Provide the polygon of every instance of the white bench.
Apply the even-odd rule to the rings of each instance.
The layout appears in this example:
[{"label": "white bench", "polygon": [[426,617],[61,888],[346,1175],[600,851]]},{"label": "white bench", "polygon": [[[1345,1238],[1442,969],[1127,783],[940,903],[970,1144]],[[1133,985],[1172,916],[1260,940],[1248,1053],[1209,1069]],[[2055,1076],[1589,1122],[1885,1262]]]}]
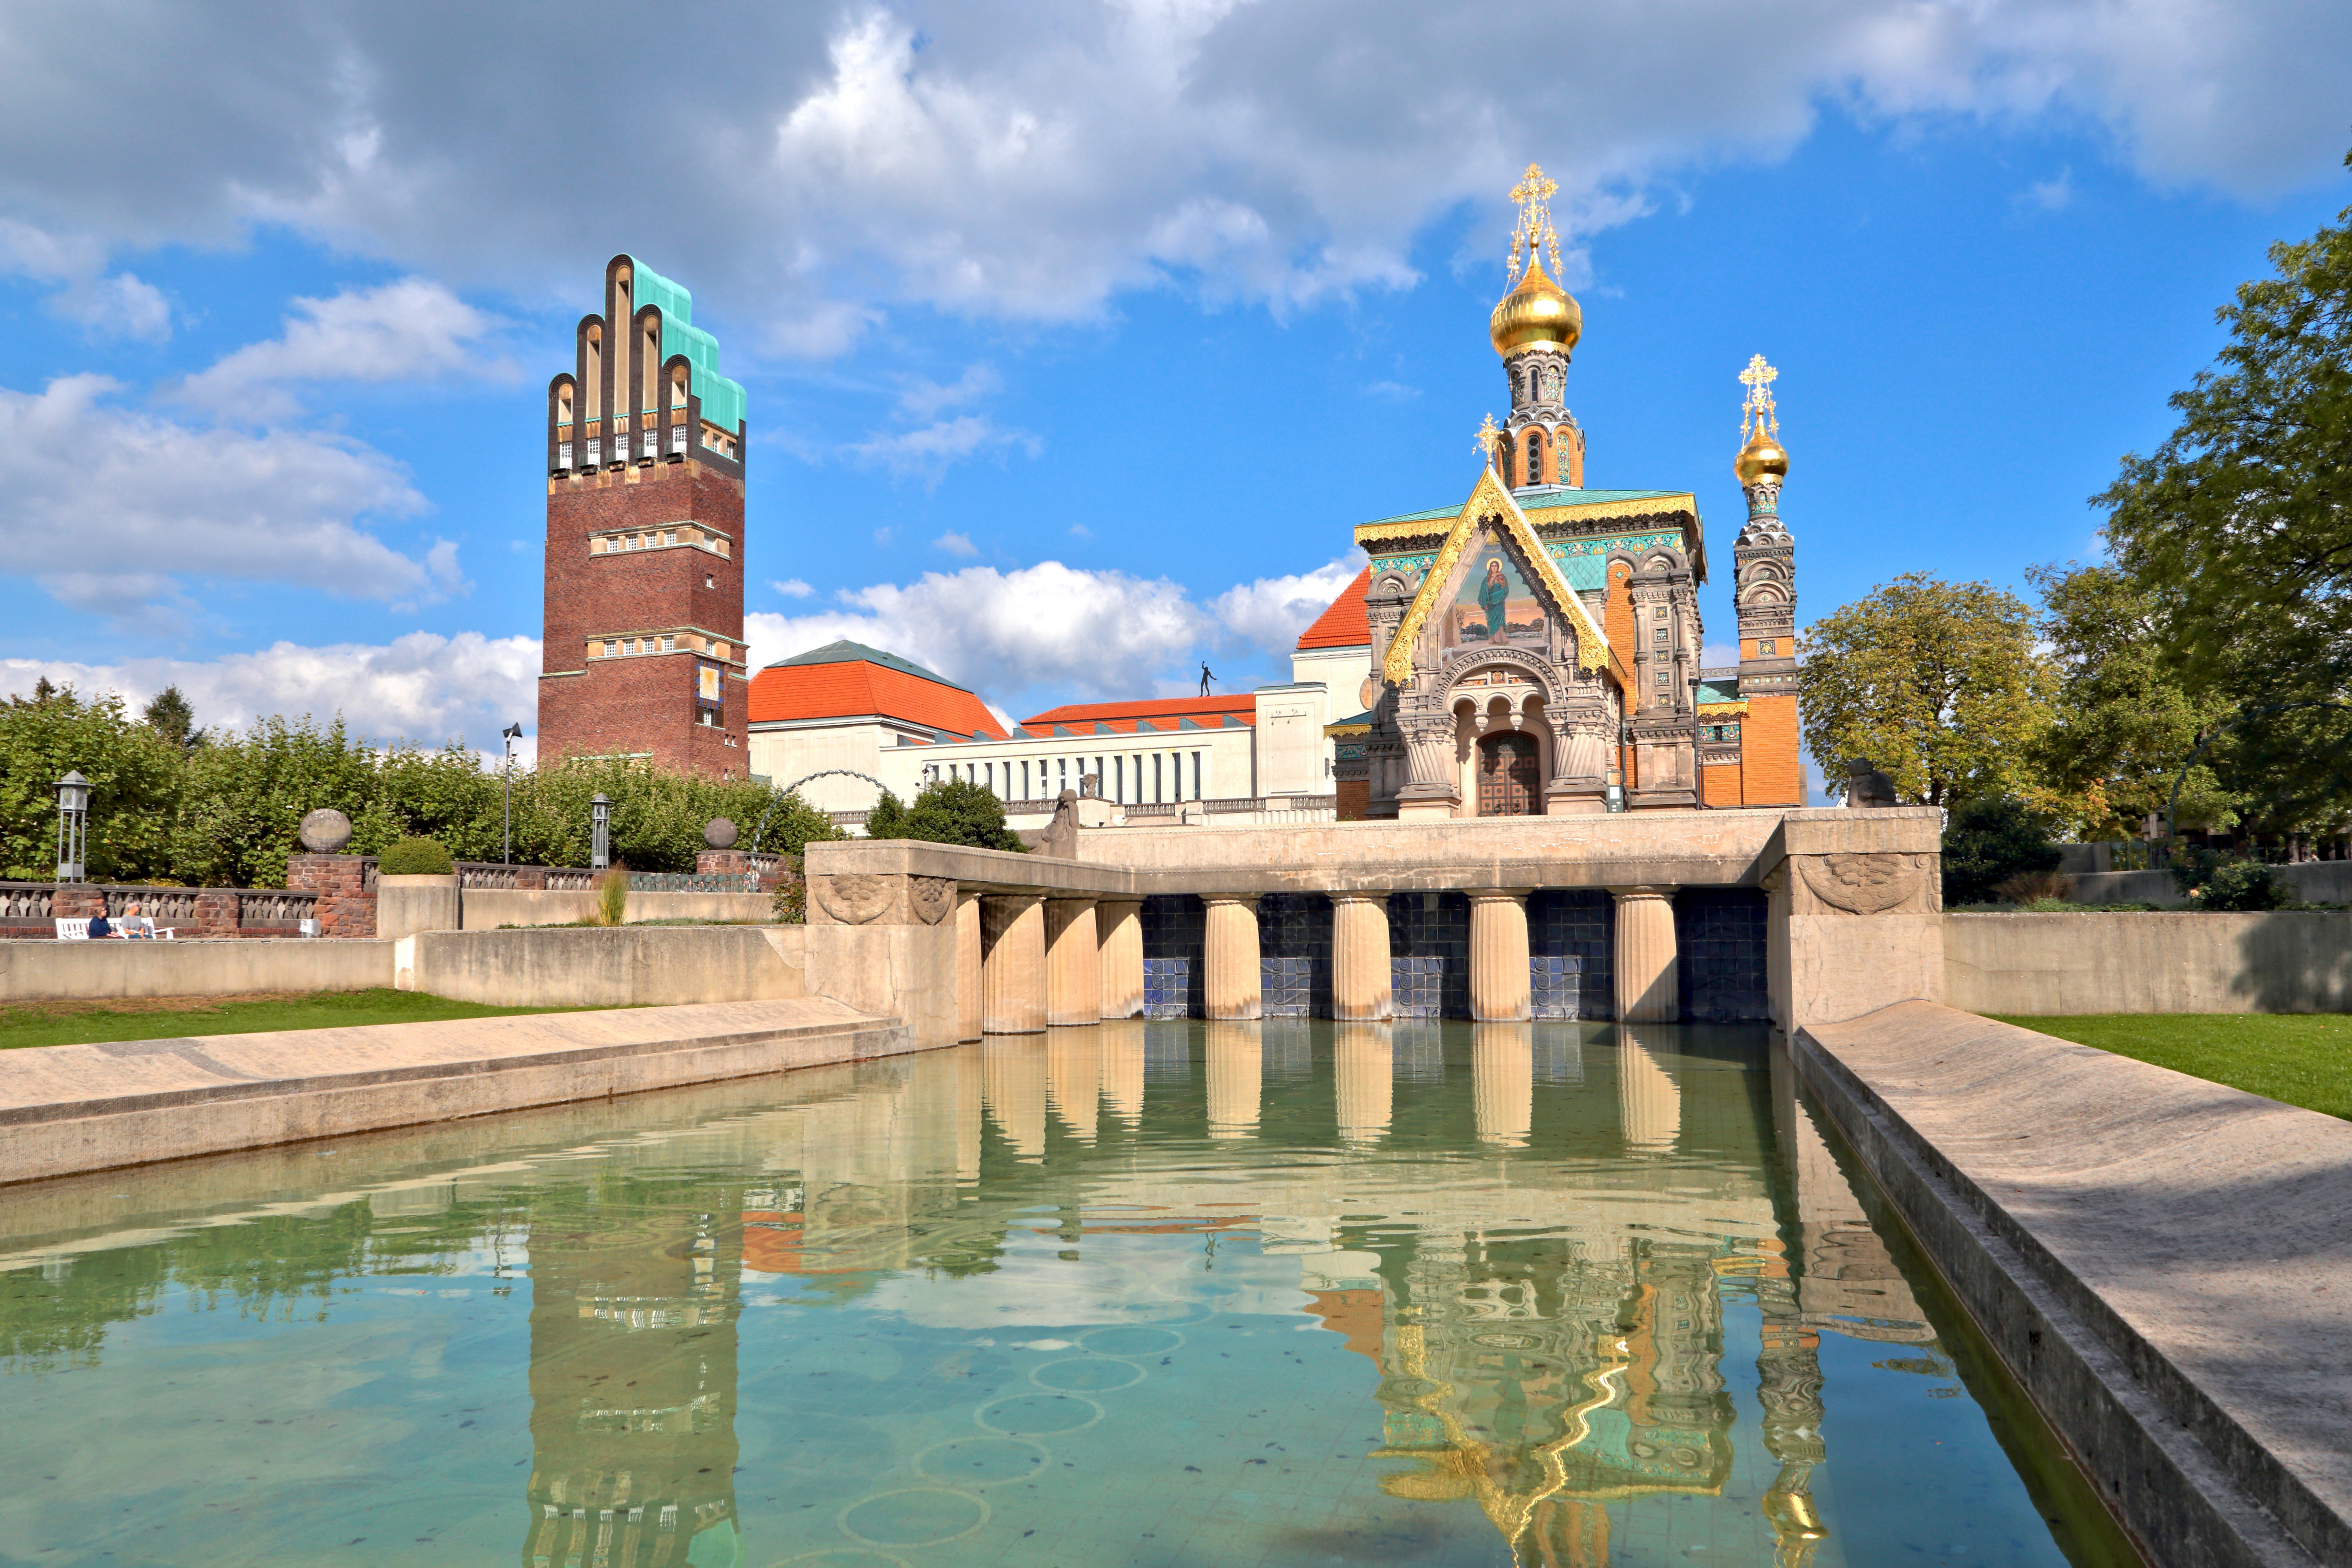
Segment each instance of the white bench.
[{"label": "white bench", "polygon": [[89,941],[89,921],[88,918],[73,919],[55,918],[56,939],[61,941]]}]

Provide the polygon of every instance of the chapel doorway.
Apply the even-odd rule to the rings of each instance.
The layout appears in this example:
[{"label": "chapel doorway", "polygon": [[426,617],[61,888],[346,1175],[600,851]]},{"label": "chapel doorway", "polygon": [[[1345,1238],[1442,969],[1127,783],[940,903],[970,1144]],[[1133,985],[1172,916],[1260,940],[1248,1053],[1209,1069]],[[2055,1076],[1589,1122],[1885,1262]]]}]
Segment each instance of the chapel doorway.
[{"label": "chapel doorway", "polygon": [[1506,732],[1484,738],[1479,743],[1477,816],[1486,816],[1537,815],[1540,782],[1537,742],[1532,736],[1517,732]]}]

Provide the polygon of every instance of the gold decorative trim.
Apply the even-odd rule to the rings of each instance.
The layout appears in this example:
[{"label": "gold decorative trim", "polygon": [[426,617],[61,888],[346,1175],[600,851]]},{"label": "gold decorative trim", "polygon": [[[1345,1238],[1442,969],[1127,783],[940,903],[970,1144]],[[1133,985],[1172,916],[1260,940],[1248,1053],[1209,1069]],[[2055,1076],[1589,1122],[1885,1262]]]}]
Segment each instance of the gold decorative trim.
[{"label": "gold decorative trim", "polygon": [[1698,705],[1697,713],[1702,717],[1744,716],[1748,712],[1749,705],[1746,700],[1726,702],[1704,702]]},{"label": "gold decorative trim", "polygon": [[1528,562],[1558,615],[1571,617],[1580,627],[1576,662],[1586,671],[1599,670],[1612,662],[1607,638],[1574,591],[1570,588],[1524,513],[1490,468],[1483,473],[1454,523],[1390,644],[1383,662],[1382,676],[1391,686],[1402,687],[1411,677],[1412,649],[1441,591],[1483,516],[1496,515]]},{"label": "gold decorative trim", "polygon": [[[1696,513],[1696,497],[1689,493],[1661,493],[1646,497],[1638,504],[1622,501],[1597,501],[1543,506],[1526,513],[1531,522],[1551,522],[1591,515],[1606,515],[1616,510],[1629,516],[1675,515],[1685,511]],[[1648,510],[1641,512],[1630,510],[1635,504]]]}]

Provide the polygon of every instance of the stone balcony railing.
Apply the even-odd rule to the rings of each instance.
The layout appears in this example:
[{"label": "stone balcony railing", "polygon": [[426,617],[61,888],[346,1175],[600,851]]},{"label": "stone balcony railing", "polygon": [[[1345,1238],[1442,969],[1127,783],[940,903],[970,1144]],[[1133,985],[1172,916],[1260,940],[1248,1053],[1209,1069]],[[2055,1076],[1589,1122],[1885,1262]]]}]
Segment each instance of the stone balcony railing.
[{"label": "stone balcony railing", "polygon": [[293,936],[304,921],[318,919],[320,894],[307,890],[207,889],[85,883],[0,882],[0,937],[53,937],[58,919],[88,919],[103,911],[110,919],[123,917],[133,904],[160,929],[172,929],[181,937]]}]

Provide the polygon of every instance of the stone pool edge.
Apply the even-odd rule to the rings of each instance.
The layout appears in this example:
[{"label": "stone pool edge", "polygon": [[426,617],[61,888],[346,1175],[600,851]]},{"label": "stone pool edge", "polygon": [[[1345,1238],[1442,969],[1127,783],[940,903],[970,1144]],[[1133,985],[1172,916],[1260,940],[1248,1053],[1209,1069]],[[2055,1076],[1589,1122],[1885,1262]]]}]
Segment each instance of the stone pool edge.
[{"label": "stone pool edge", "polygon": [[[2196,1345],[2193,1323],[2168,1347],[2160,1293],[2120,1267],[2098,1282],[2099,1248],[2063,1225],[2084,1173],[2182,1148],[2181,1114],[2240,1101],[2275,1126],[2307,1118],[2309,1133],[2352,1152],[2352,1127],[2331,1119],[1927,1002],[1906,1002],[1842,1023],[1801,1028],[1790,1047],[1794,1064],[1978,1325],[2153,1563],[2277,1565],[2352,1562],[2352,1525],[2316,1489],[2327,1483],[2263,1441],[2239,1415],[2246,1390],[2212,1387],[2169,1349]],[[2055,1162],[2048,1156],[2054,1101],[2096,1098],[2104,1108],[2087,1139],[2112,1139],[2113,1150]],[[2331,1269],[2352,1293],[2352,1268]],[[2318,1353],[2308,1339],[2282,1353]]]},{"label": "stone pool edge", "polygon": [[903,1054],[919,1048],[900,1019],[863,1013],[831,999],[800,998],[36,1047],[0,1053],[0,1184],[270,1146]]}]

